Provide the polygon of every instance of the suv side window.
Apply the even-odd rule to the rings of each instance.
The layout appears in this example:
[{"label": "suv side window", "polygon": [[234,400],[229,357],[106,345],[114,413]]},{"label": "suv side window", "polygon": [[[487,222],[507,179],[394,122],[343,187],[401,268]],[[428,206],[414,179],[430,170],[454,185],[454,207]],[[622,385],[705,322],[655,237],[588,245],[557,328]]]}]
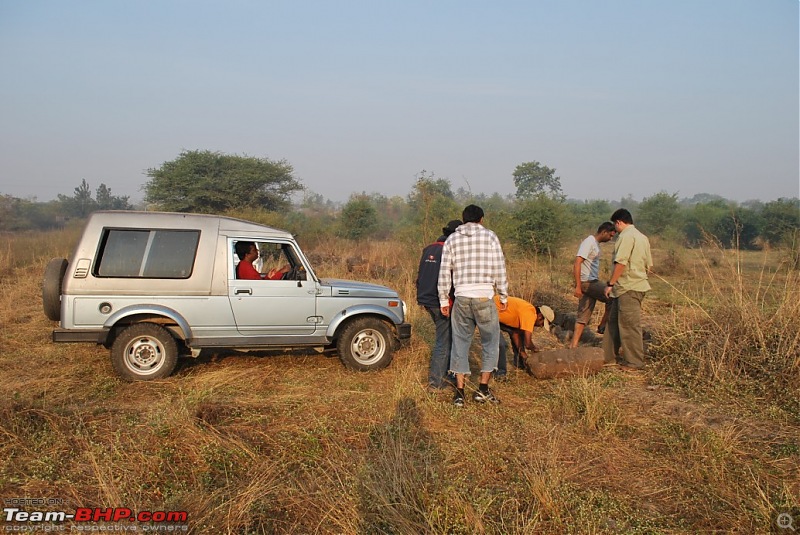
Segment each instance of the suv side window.
[{"label": "suv side window", "polygon": [[[300,280],[306,280],[307,276],[303,266],[292,246],[286,243],[265,241],[254,241],[259,254],[253,263],[255,270],[262,274],[263,280],[279,280],[283,279]],[[235,252],[237,240],[233,240],[231,244],[234,274],[238,272],[239,259]],[[278,271],[274,277],[270,278],[268,274],[272,270]]]},{"label": "suv side window", "polygon": [[96,264],[94,275],[100,277],[185,279],[191,277],[200,235],[200,230],[127,229],[104,229]]}]

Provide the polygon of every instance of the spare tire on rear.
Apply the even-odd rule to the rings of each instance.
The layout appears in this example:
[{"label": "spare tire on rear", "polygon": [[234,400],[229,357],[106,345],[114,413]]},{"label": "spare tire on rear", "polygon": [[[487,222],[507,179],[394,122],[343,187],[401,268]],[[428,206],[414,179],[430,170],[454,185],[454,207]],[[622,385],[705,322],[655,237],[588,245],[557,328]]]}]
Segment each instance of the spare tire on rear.
[{"label": "spare tire on rear", "polygon": [[55,258],[50,260],[46,267],[42,287],[42,297],[44,312],[49,319],[55,321],[60,321],[61,311],[61,298],[63,279],[67,269],[68,263],[66,259],[62,258]]}]

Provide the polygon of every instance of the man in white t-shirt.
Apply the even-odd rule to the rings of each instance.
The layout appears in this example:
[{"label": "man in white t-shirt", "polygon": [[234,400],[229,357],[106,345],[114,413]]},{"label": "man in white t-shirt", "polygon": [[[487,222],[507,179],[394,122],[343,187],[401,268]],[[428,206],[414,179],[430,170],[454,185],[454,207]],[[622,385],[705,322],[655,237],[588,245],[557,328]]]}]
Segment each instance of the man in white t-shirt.
[{"label": "man in white t-shirt", "polygon": [[[574,332],[570,347],[576,348],[585,327],[590,321],[597,300],[605,303],[609,302],[604,292],[606,284],[599,282],[600,252],[600,244],[610,241],[616,233],[614,224],[610,222],[604,222],[598,227],[597,232],[583,240],[578,249],[573,267],[573,272],[575,283],[575,290],[574,295],[579,298],[578,309]],[[607,306],[598,328],[598,333],[603,333],[608,317],[609,309]]]}]

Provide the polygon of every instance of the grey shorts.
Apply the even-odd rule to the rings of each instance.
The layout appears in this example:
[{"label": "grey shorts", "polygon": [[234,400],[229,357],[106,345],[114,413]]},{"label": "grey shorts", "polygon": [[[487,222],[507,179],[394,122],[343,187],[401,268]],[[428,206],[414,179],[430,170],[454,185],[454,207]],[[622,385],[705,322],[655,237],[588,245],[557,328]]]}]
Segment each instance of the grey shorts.
[{"label": "grey shorts", "polygon": [[589,323],[597,300],[607,304],[608,300],[605,295],[606,284],[596,281],[586,281],[581,283],[581,289],[583,293],[579,301],[576,322],[585,325]]}]

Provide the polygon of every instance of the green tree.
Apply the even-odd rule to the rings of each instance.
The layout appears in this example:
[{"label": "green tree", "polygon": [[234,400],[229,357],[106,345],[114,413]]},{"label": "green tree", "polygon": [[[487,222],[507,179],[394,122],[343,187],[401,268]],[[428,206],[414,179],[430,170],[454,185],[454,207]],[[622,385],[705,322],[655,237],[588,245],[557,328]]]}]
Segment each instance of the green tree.
[{"label": "green tree", "polygon": [[0,195],[0,231],[45,230],[62,226],[65,218],[61,201],[38,202],[34,199],[21,199],[8,195]]},{"label": "green tree", "polygon": [[687,215],[684,227],[684,231],[688,244],[694,246],[703,244],[708,236],[714,238],[723,231],[723,222],[730,212],[730,208],[726,201],[720,199],[707,202],[701,202],[692,206]]},{"label": "green tree", "polygon": [[680,219],[681,208],[678,201],[678,193],[670,194],[663,191],[642,200],[638,208],[638,214],[635,220],[636,226],[642,230],[647,234],[662,235],[669,229],[677,229],[681,227],[681,217]]},{"label": "green tree", "polygon": [[97,208],[101,210],[129,210],[133,207],[130,205],[128,196],[115,196],[111,194],[111,189],[107,187],[104,183],[101,183],[99,187],[97,188],[95,196]]},{"label": "green tree", "polygon": [[451,183],[448,179],[436,178],[435,174],[423,170],[417,175],[417,179],[408,197],[409,203],[412,207],[416,208],[425,203],[427,199],[434,197],[441,197],[454,199]]},{"label": "green tree", "polygon": [[159,168],[151,168],[146,172],[150,179],[145,186],[145,200],[165,210],[181,212],[195,212],[216,213],[250,207],[271,210],[283,209],[290,205],[289,195],[304,188],[293,176],[293,168],[284,160],[275,162],[265,158],[231,155],[208,151],[183,151],[177,159],[166,162]]},{"label": "green tree", "polygon": [[796,198],[780,198],[780,199],[766,203],[761,212],[763,223],[762,235],[765,240],[772,245],[790,245],[796,242],[800,231],[800,201]]},{"label": "green tree", "polygon": [[378,193],[374,193],[365,197],[368,199],[378,215],[376,225],[373,230],[372,235],[382,239],[388,238],[403,222],[407,218],[408,210],[408,205],[402,197],[394,196],[390,198]]},{"label": "green tree", "polygon": [[87,216],[93,211],[97,209],[97,203],[92,197],[91,189],[84,178],[80,185],[74,189],[74,193],[72,197],[68,197],[62,194],[58,194],[58,200],[61,204],[66,215],[73,217],[83,218]]},{"label": "green tree", "polygon": [[709,236],[717,241],[722,247],[731,248],[751,249],[756,247],[756,239],[762,226],[760,215],[754,211],[723,200],[716,200],[711,202],[697,204],[686,214],[686,223],[684,229],[688,243],[692,245],[702,244]]},{"label": "green tree", "polygon": [[460,211],[454,197],[449,179],[436,179],[433,173],[428,174],[424,169],[419,175],[408,196],[408,203],[410,211],[410,219],[425,244],[437,238],[442,228],[448,220],[460,217]]},{"label": "green tree", "polygon": [[346,238],[356,240],[372,236],[378,230],[377,212],[368,196],[364,194],[352,196],[342,209],[340,220],[339,231],[340,235]]},{"label": "green tree", "polygon": [[303,198],[300,204],[300,208],[304,211],[310,213],[333,213],[336,207],[334,202],[326,198],[320,194],[306,189],[304,192]]},{"label": "green tree", "polygon": [[640,203],[630,193],[621,198],[615,208],[623,207],[627,209],[632,213],[636,212],[636,210]]},{"label": "green tree", "polygon": [[725,198],[721,196],[716,194],[703,193],[699,193],[690,198],[685,198],[681,200],[681,204],[687,206],[691,206],[699,204],[703,204],[708,203],[714,201],[721,201],[726,202]]},{"label": "green tree", "polygon": [[526,248],[540,254],[555,254],[559,246],[563,244],[565,233],[571,226],[573,216],[566,203],[558,199],[551,198],[544,194],[540,194],[534,198],[521,202],[515,214],[518,224],[515,234],[517,243]]},{"label": "green tree", "polygon": [[568,204],[575,217],[575,227],[572,231],[579,233],[573,237],[585,236],[586,232],[593,233],[601,223],[607,221],[614,210],[610,202],[606,200],[588,200],[584,201],[569,201]]},{"label": "green tree", "polygon": [[761,246],[758,239],[763,227],[763,220],[760,213],[753,209],[742,206],[739,206],[732,215],[735,227],[735,233],[732,237],[732,242],[731,246],[742,249],[759,249]]},{"label": "green tree", "polygon": [[[484,210],[485,214],[485,226],[495,232],[502,243],[506,241],[514,241],[516,234],[517,224],[515,212],[516,204],[512,196],[505,198],[498,193],[494,193],[490,196],[482,195],[478,196],[465,204],[476,204]],[[458,218],[464,206],[460,206]]]},{"label": "green tree", "polygon": [[556,170],[543,165],[536,161],[523,163],[518,165],[513,173],[514,183],[517,189],[516,196],[520,200],[529,199],[537,195],[544,194],[553,198],[563,198],[560,180],[555,174]]},{"label": "green tree", "polygon": [[0,196],[0,231],[9,231],[24,230],[28,228],[28,223],[21,218],[23,200],[6,194]]}]

